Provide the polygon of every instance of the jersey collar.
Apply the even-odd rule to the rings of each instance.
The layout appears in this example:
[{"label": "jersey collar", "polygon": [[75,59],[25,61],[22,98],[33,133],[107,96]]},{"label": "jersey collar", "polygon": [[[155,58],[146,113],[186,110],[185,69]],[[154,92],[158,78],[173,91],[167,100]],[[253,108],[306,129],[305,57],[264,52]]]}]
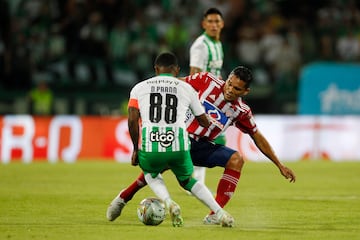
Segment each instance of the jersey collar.
[{"label": "jersey collar", "polygon": [[206,38],[207,38],[211,41],[215,43],[218,42],[220,42],[214,38],[210,36],[205,32],[202,34],[204,34]]}]

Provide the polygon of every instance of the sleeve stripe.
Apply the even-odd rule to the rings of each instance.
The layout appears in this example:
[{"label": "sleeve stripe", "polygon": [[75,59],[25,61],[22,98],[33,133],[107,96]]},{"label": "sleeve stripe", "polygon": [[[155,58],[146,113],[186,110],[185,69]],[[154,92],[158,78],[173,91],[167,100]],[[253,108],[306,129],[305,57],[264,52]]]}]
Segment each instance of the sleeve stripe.
[{"label": "sleeve stripe", "polygon": [[138,102],[138,100],[136,99],[130,99],[128,103],[128,107],[133,107],[139,109]]}]

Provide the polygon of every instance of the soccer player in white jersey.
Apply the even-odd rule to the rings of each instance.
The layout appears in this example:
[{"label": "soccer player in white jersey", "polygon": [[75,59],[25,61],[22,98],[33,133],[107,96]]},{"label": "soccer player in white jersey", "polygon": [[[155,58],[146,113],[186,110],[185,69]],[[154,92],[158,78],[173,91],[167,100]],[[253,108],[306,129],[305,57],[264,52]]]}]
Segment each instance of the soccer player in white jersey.
[{"label": "soccer player in white jersey", "polygon": [[[206,111],[213,119],[210,126],[206,128],[199,125],[192,114],[188,114],[186,123],[191,142],[190,152],[193,163],[199,166],[207,167],[211,168],[216,166],[223,167],[224,171],[219,181],[215,198],[219,205],[223,207],[229,202],[235,191],[237,185],[240,178],[242,169],[245,162],[240,153],[224,145],[216,144],[212,142],[216,137],[227,129],[231,124],[251,137],[258,148],[262,153],[276,165],[282,175],[291,182],[295,182],[296,177],[292,170],[282,164],[276,155],[267,139],[263,135],[258,128],[256,124],[251,110],[249,106],[243,102],[241,97],[249,93],[252,80],[252,76],[251,72],[248,68],[241,66],[237,66],[229,75],[226,81],[221,80],[210,73],[199,73],[186,77],[184,80],[190,84],[198,93],[199,100],[201,100]],[[136,192],[146,185],[143,174],[140,174],[136,180],[126,188],[119,193],[117,202],[122,204],[112,204],[108,209],[117,213],[112,215],[112,221],[119,216],[126,203],[132,199]],[[210,212],[203,220],[204,224],[220,224],[214,212]]]},{"label": "soccer player in white jersey", "polygon": [[[210,126],[210,122],[200,102],[194,89],[188,84],[176,78],[179,69],[176,56],[171,53],[164,53],[159,55],[155,61],[155,76],[139,83],[131,89],[128,107],[128,121],[129,131],[133,144],[132,165],[139,165],[143,171],[146,181],[155,194],[162,199],[169,210],[173,225],[174,227],[183,226],[183,220],[181,216],[179,205],[172,200],[163,180],[161,173],[165,168],[170,168],[175,175],[179,183],[185,190],[189,191],[213,211],[216,212],[217,219],[221,222],[223,227],[232,227],[234,220],[215,200],[211,193],[206,186],[192,177],[193,170],[193,166],[189,151],[190,147],[190,143],[185,122],[186,112],[190,109],[197,122],[203,127],[206,128]],[[141,144],[139,150],[139,136],[141,136]],[[116,197],[115,202],[119,200]],[[141,119],[141,127],[139,123]]]},{"label": "soccer player in white jersey", "polygon": [[193,43],[190,48],[190,75],[199,72],[209,72],[213,73],[216,77],[221,77],[221,71],[223,64],[223,60],[224,56],[222,44],[220,40],[221,31],[224,26],[223,16],[219,10],[215,8],[210,8],[203,14],[202,25],[204,31]]},{"label": "soccer player in white jersey", "polygon": [[[203,16],[202,23],[202,27],[204,31],[193,43],[190,48],[190,75],[200,72],[209,72],[220,78],[221,78],[221,71],[222,69],[224,56],[222,44],[220,40],[222,30],[224,26],[224,22],[222,14],[217,8],[210,8],[205,11]],[[203,183],[205,183],[206,167],[194,166],[194,171],[193,176],[197,179]],[[216,143],[225,145],[225,134],[223,133],[217,137],[214,141]]]}]

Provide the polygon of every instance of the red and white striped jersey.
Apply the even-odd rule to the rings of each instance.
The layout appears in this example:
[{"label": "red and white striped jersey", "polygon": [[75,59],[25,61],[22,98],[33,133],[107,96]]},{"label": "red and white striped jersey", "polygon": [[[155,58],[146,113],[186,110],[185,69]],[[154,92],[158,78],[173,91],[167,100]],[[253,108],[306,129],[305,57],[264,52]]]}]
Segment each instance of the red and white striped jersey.
[{"label": "red and white striped jersey", "polygon": [[213,121],[211,125],[207,128],[200,126],[198,122],[189,110],[186,119],[187,129],[191,136],[195,138],[205,137],[212,141],[230,126],[233,125],[243,132],[249,134],[257,132],[257,127],[252,114],[250,107],[239,98],[231,102],[225,101],[223,91],[225,82],[215,77],[212,73],[203,72],[188,76],[184,80],[191,85],[198,93],[199,98],[205,108],[206,113],[211,116]]}]

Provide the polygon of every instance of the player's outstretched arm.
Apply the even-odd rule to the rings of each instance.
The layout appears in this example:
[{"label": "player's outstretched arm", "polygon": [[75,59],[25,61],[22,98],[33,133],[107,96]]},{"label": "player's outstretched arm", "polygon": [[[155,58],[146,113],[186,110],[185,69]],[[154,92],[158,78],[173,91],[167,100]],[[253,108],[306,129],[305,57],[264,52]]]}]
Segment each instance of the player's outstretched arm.
[{"label": "player's outstretched arm", "polygon": [[291,182],[295,182],[296,181],[296,177],[292,170],[282,164],[277,157],[271,146],[267,140],[262,134],[259,130],[257,132],[249,136],[253,137],[252,138],[254,142],[261,152],[271,160],[279,169],[282,175]]}]

